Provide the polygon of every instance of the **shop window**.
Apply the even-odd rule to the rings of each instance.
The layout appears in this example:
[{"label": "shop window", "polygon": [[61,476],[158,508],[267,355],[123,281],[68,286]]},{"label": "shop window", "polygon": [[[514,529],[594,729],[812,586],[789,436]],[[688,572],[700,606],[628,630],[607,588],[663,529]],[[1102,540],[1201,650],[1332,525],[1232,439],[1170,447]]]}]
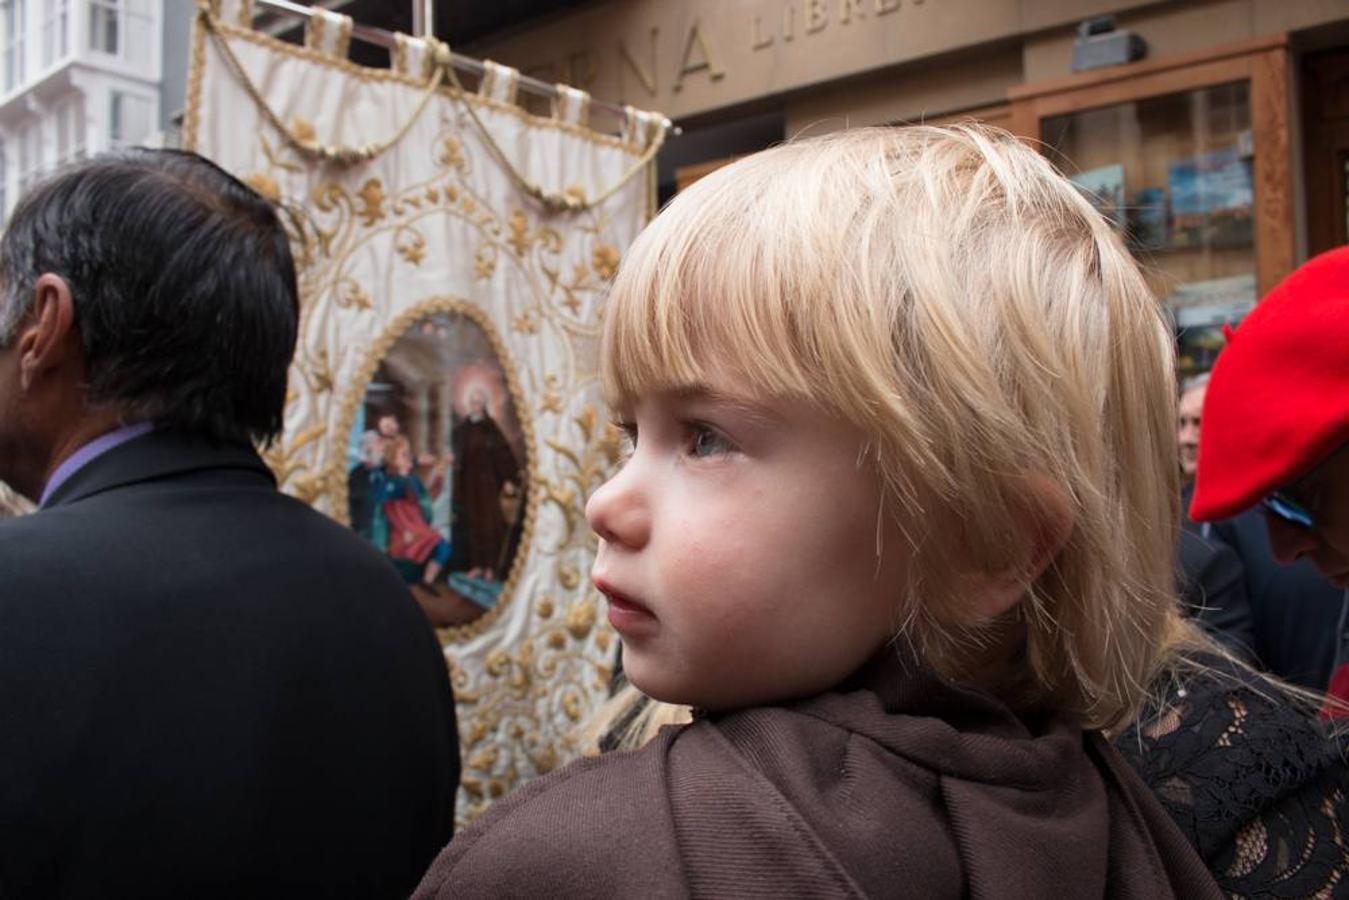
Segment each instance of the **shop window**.
[{"label": "shop window", "polygon": [[1208,370],[1223,344],[1222,325],[1237,323],[1254,305],[1258,297],[1255,244],[1255,174],[1249,81],[1240,81],[1047,117],[1041,123],[1041,136],[1049,154],[1120,233],[1140,260],[1153,290],[1169,307],[1177,329],[1181,375]]}]

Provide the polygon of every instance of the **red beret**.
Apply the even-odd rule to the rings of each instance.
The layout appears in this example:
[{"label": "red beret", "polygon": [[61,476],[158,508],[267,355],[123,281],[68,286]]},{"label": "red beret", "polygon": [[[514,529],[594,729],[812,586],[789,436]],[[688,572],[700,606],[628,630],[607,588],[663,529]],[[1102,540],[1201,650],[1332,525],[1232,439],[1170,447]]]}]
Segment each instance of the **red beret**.
[{"label": "red beret", "polygon": [[1315,467],[1349,439],[1349,246],[1318,255],[1296,270],[1266,296],[1231,335],[1212,372],[1201,417],[1201,432],[1195,490],[1189,516],[1196,521],[1208,521],[1236,514]]}]

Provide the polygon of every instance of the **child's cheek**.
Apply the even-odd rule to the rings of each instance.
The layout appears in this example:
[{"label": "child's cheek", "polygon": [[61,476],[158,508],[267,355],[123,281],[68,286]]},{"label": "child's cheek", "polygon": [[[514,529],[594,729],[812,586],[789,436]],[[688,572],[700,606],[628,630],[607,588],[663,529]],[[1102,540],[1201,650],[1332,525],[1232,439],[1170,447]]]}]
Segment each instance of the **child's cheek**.
[{"label": "child's cheek", "polygon": [[680,597],[682,604],[702,608],[701,616],[715,620],[732,614],[730,598],[739,598],[752,591],[752,582],[763,575],[765,562],[746,552],[746,542],[738,535],[729,533],[719,536],[700,536],[686,541],[665,571],[668,582]]}]

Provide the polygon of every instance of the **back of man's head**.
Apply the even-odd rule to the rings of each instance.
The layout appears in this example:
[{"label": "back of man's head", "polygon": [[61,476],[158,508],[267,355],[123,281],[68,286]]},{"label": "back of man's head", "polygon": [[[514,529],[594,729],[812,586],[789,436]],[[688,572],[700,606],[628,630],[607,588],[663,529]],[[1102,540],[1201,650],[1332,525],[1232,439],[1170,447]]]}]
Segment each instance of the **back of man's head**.
[{"label": "back of man's head", "polygon": [[204,158],[182,151],[129,149],[100,156],[59,173],[32,191],[18,205],[0,242],[0,349],[12,342],[34,299],[34,284],[45,272],[59,275],[69,287],[87,375],[89,404],[115,408],[125,421],[143,421],[216,439],[268,441],[281,431],[288,366],[297,340],[298,302],[295,274],[287,237],[272,206],[244,184]]}]

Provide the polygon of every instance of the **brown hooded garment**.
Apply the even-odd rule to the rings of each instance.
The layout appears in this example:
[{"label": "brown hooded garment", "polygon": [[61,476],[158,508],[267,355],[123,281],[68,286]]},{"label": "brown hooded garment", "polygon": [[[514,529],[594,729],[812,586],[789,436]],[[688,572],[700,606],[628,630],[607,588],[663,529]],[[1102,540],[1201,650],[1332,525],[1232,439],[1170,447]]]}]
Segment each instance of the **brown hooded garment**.
[{"label": "brown hooded garment", "polygon": [[440,853],[414,897],[742,897],[1205,898],[1221,896],[1204,865],[1144,784],[1101,736],[1055,720],[1033,729],[988,694],[953,685],[916,666],[902,666],[892,650],[835,691],[786,706],[757,708],[701,719],[686,727],[668,727],[644,749],[584,760],[529,783],[498,803]]}]

